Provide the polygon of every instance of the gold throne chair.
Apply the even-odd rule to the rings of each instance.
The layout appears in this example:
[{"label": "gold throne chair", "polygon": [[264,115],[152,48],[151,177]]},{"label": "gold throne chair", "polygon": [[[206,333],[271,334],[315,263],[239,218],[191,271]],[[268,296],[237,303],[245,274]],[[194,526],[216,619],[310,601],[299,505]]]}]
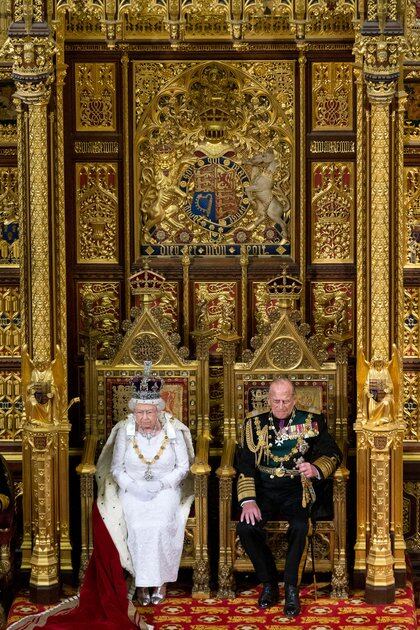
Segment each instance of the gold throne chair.
[{"label": "gold throne chair", "polygon": [[[258,414],[267,410],[267,395],[270,381],[280,376],[289,376],[296,386],[298,408],[324,414],[330,431],[342,449],[344,458],[342,464],[336,471],[331,482],[330,503],[316,522],[314,532],[315,566],[316,572],[332,572],[332,597],[344,597],[348,595],[348,582],[346,552],[346,492],[349,473],[345,466],[347,433],[347,367],[346,334],[337,335],[335,348],[336,362],[324,362],[325,349],[319,339],[306,339],[309,328],[306,324],[297,325],[299,314],[292,307],[300,294],[301,282],[284,275],[269,281],[264,289],[266,300],[259,305],[264,309],[269,303],[271,311],[270,317],[259,313],[258,334],[253,339],[254,352],[246,351],[243,362],[231,361],[238,337],[230,332],[219,337],[223,348],[225,383],[230,383],[225,395],[224,442],[220,465],[216,472],[219,479],[220,525],[219,586],[218,597],[234,597],[234,572],[252,572],[253,567],[236,534],[236,527],[240,510],[236,500],[235,451],[245,417],[249,414]],[[286,534],[288,526],[287,521],[270,521],[266,527],[278,568],[282,571],[287,545]],[[311,562],[307,559],[305,569],[312,570]]]},{"label": "gold throne chair", "polygon": [[210,438],[208,424],[203,417],[202,401],[206,399],[201,390],[207,381],[208,354],[202,353],[198,361],[185,359],[188,352],[186,348],[178,348],[179,336],[157,304],[164,277],[146,268],[130,278],[132,293],[139,297],[140,306],[134,309],[135,316],[117,349],[113,358],[109,360],[97,360],[95,333],[87,334],[85,339],[86,421],[86,439],[82,462],[77,468],[81,482],[82,542],[81,576],[85,570],[93,547],[91,521],[91,514],[94,492],[95,459],[97,454],[97,444],[104,444],[114,424],[128,415],[127,405],[132,393],[131,379],[143,369],[145,359],[152,362],[152,372],[163,378],[164,384],[161,394],[166,404],[165,410],[170,412],[189,427],[193,438],[195,458],[190,470],[194,480],[195,499],[186,526],[181,566],[193,568],[193,598],[209,597],[209,566],[207,536],[207,499],[208,477],[211,469],[208,462]]}]

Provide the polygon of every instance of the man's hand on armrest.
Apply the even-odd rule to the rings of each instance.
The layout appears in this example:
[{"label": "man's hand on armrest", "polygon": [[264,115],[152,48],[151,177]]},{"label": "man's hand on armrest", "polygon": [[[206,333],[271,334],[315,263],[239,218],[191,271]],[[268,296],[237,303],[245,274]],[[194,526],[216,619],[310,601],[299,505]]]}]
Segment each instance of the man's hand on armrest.
[{"label": "man's hand on armrest", "polygon": [[242,502],[242,512],[240,518],[241,522],[245,521],[246,523],[254,525],[256,521],[261,521],[262,519],[261,512],[256,502],[252,500]]}]

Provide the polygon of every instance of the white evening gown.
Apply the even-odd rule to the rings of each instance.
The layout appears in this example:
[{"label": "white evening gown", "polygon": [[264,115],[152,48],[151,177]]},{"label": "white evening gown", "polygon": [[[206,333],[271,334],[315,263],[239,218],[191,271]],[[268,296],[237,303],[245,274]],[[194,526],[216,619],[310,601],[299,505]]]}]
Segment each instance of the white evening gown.
[{"label": "white evening gown", "polygon": [[[168,487],[160,491],[151,500],[143,501],[126,489],[133,480],[143,482],[147,464],[141,461],[132,444],[132,437],[128,436],[125,427],[121,427],[116,437],[111,468],[112,474],[119,487],[118,495],[121,502],[128,532],[127,544],[132,560],[135,576],[135,585],[139,587],[159,586],[167,582],[174,582],[177,578],[184,538],[185,521],[182,517],[180,506],[181,493],[179,484],[187,475],[189,468],[189,459],[184,439],[180,431],[176,430],[176,438],[171,440],[157,461],[151,465],[154,480],[162,481]],[[140,451],[148,461],[157,454],[165,435],[163,430],[149,440],[136,431],[135,437]]]}]

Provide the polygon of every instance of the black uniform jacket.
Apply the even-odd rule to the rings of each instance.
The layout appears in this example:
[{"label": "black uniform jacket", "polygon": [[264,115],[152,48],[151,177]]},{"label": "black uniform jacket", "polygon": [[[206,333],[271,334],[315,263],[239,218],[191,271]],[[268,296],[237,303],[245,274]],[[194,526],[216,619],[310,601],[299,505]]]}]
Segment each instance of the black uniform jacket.
[{"label": "black uniform jacket", "polygon": [[[334,439],[328,432],[324,416],[295,409],[292,417],[286,420],[287,428],[280,432],[270,427],[270,413],[268,412],[245,419],[240,447],[238,453],[237,465],[239,473],[237,488],[239,504],[247,500],[257,500],[257,491],[261,475],[269,476],[268,468],[272,469],[273,474],[272,478],[277,477],[276,472],[281,474],[281,469],[295,469],[299,457],[317,467],[321,481],[331,476],[339,465],[342,459],[342,454]],[[274,417],[274,428],[277,421]],[[314,482],[315,490],[318,483]],[[280,444],[278,439],[280,435]]]}]

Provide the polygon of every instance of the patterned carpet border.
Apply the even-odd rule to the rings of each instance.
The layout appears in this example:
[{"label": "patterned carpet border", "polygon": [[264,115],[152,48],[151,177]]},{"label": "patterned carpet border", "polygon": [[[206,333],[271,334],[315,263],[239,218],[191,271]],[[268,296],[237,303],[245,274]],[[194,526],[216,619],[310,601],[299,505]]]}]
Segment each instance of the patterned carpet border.
[{"label": "patterned carpet border", "polygon": [[[418,612],[415,608],[411,584],[407,583],[406,589],[398,589],[395,603],[375,606],[367,604],[364,600],[363,591],[356,591],[348,599],[334,600],[328,597],[329,587],[325,585],[318,586],[318,599],[314,600],[314,590],[312,586],[301,588],[302,613],[295,619],[291,620],[283,615],[283,600],[277,606],[263,611],[258,608],[257,603],[259,588],[254,588],[243,591],[234,600],[221,600],[214,598],[199,600],[192,600],[184,589],[170,587],[167,599],[158,606],[141,608],[141,611],[147,622],[153,626],[155,630],[280,630],[284,628],[291,630],[366,630],[416,630]],[[25,593],[14,600],[8,618],[7,629],[12,623],[44,610],[48,607],[36,605],[29,601]],[[281,587],[281,598],[284,591]]]}]

